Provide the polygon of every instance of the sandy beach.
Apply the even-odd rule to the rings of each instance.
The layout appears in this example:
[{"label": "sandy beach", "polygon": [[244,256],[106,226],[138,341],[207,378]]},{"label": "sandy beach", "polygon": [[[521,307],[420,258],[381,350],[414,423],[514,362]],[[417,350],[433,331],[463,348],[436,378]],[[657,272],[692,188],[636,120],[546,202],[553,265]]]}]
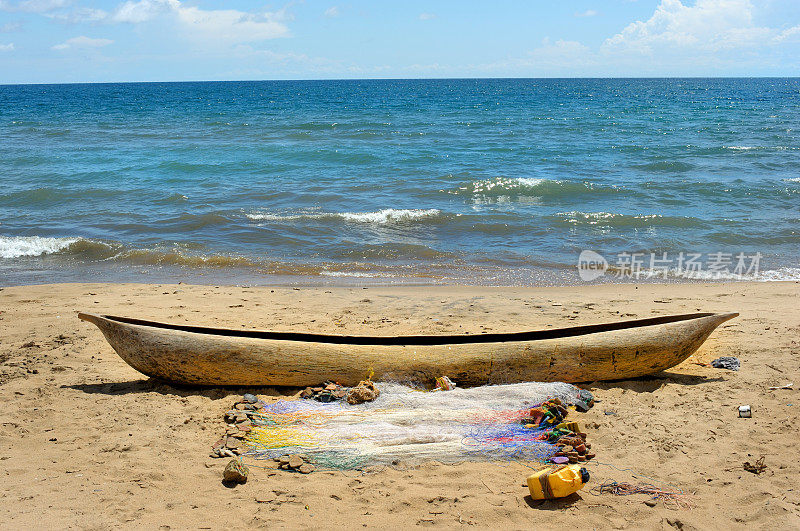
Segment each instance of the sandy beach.
[{"label": "sandy beach", "polygon": [[[797,449],[793,444],[800,408],[800,282],[649,285],[614,285],[572,288],[411,287],[291,288],[124,284],[68,284],[9,287],[0,290],[0,457],[3,481],[0,527],[8,530],[31,527],[103,529],[122,527],[209,529],[279,526],[296,528],[428,526],[498,528],[800,528]],[[695,311],[740,312],[741,316],[721,326],[692,358],[668,372],[637,380],[583,384],[602,402],[575,419],[586,425],[597,459],[588,465],[593,481],[576,496],[552,502],[531,502],[524,482],[531,469],[520,463],[427,464],[413,469],[385,469],[368,473],[320,471],[307,475],[251,467],[250,481],[231,490],[220,483],[226,459],[211,459],[208,450],[224,429],[222,416],[244,389],[181,389],[147,379],[120,360],[95,327],[76,318],[78,310],[216,326],[361,334],[497,332],[594,323]],[[651,483],[685,490],[690,509],[646,505],[647,496],[592,495],[590,488],[608,480]],[[739,373],[703,366],[718,356],[737,356],[743,363]],[[250,389],[266,401],[299,394],[299,389]],[[767,470],[757,475],[744,470],[743,465],[764,456]],[[736,406],[751,404],[754,417],[740,420]],[[795,381],[792,390],[768,390]]]}]

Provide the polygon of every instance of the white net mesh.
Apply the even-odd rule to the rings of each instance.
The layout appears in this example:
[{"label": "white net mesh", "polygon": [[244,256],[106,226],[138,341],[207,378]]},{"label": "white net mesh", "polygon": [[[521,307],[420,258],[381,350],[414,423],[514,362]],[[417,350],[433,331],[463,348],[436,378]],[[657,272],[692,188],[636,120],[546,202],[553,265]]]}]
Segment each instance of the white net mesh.
[{"label": "white net mesh", "polygon": [[245,442],[252,457],[267,458],[296,453],[305,455],[311,462],[324,467],[347,469],[373,465],[414,464],[429,460],[448,463],[475,460],[505,460],[512,459],[545,460],[555,452],[555,447],[543,440],[544,431],[528,428],[520,421],[528,416],[530,408],[553,398],[558,398],[565,404],[574,404],[579,398],[580,390],[571,384],[530,382],[434,392],[422,392],[398,384],[380,383],[381,395],[373,402],[355,405],[338,402],[325,404],[311,400],[289,400],[267,405],[264,413],[254,417],[255,423],[264,425],[254,427]]}]

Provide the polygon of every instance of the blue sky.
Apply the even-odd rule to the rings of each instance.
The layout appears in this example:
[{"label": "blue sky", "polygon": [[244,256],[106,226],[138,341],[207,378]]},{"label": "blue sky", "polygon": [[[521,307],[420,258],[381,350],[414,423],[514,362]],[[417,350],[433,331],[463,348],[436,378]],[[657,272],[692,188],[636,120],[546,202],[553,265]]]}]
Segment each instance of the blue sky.
[{"label": "blue sky", "polygon": [[262,2],[194,0],[0,0],[0,83],[195,80],[474,77],[765,76],[800,76],[800,0],[564,0],[426,1],[380,2],[375,0]]}]

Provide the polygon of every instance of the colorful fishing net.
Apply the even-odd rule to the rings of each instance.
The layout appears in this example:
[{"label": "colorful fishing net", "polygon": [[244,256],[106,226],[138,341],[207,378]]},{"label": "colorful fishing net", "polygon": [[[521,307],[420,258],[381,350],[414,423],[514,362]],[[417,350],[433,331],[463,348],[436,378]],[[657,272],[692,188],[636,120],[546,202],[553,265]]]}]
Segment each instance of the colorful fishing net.
[{"label": "colorful fishing net", "polygon": [[252,415],[254,425],[244,442],[250,457],[267,459],[287,454],[301,454],[318,466],[336,469],[355,469],[376,465],[414,465],[429,460],[446,463],[519,459],[544,461],[555,453],[556,447],[548,442],[546,430],[527,427],[521,420],[528,417],[530,408],[556,397],[566,404],[572,404],[579,400],[579,389],[569,384],[531,382],[432,392],[422,392],[397,384],[379,384],[381,394],[375,401],[357,405],[340,402],[322,403],[311,400],[283,400],[266,406],[263,413]]}]

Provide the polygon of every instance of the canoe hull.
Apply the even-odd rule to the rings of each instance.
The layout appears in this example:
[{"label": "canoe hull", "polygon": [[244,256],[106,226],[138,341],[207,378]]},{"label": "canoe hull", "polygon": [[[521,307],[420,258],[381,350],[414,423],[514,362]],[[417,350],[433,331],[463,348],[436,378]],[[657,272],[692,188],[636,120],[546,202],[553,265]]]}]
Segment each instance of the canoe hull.
[{"label": "canoe hull", "polygon": [[447,375],[462,386],[538,381],[582,382],[631,378],[656,373],[679,364],[696,351],[717,326],[739,314],[714,314],[670,323],[547,339],[477,343],[417,345],[332,344],[328,342],[303,341],[218,335],[121,322],[108,317],[91,314],[79,314],[80,318],[98,326],[118,355],[128,364],[145,375],[178,384],[224,386],[310,386],[330,379],[351,387],[372,373],[374,379],[430,385],[437,376]]}]

